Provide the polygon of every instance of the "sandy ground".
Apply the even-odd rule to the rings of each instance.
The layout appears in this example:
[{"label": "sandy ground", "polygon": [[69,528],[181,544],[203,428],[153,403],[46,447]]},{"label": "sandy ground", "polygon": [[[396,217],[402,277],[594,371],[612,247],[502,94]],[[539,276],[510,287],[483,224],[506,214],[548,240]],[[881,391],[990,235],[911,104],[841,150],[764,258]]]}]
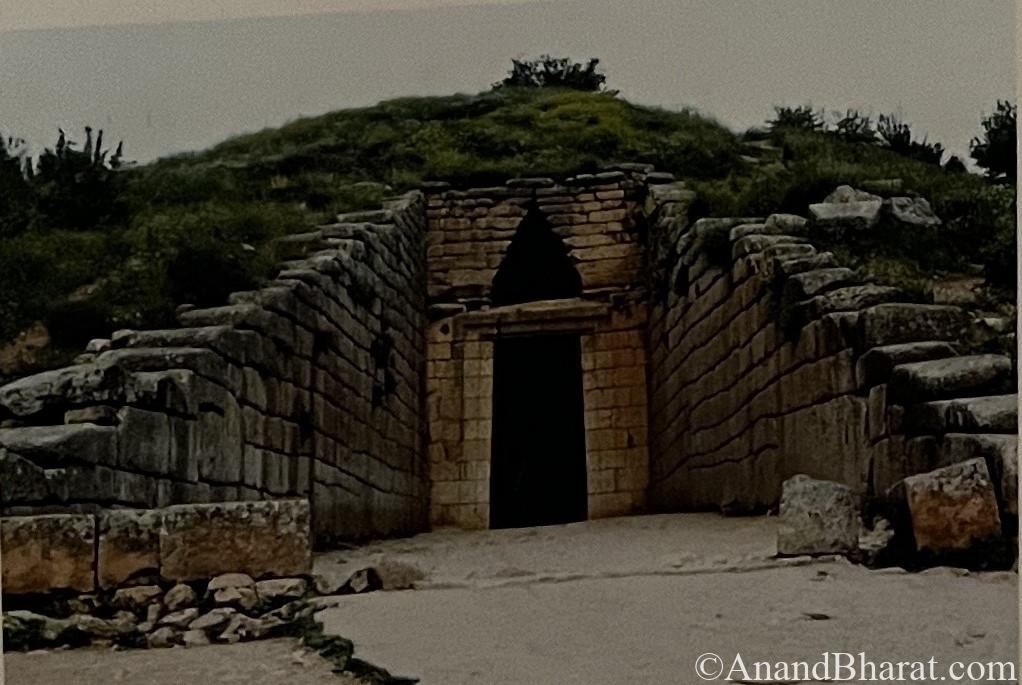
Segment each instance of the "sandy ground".
[{"label": "sandy ground", "polygon": [[318,568],[351,567],[382,558],[418,565],[426,574],[414,590],[335,598],[336,606],[318,614],[328,630],[354,639],[359,655],[398,674],[419,677],[424,685],[653,684],[700,683],[693,665],[700,654],[714,651],[730,665],[738,653],[744,661],[819,660],[823,652],[865,652],[874,661],[936,658],[939,662],[1016,659],[1018,642],[1017,577],[1014,573],[967,574],[940,568],[915,576],[898,571],[869,571],[842,561],[772,560],[774,519],[727,519],[705,514],[620,519],[528,530],[463,533],[439,532],[321,558]]},{"label": "sandy ground", "polygon": [[[755,661],[820,660],[822,652],[865,652],[872,661],[938,659],[937,673],[954,661],[1016,660],[1018,649],[1017,574],[1009,573],[969,574],[944,568],[912,575],[897,570],[869,571],[841,560],[773,559],[776,518],[733,518],[692,514],[614,519],[535,529],[470,532],[440,531],[319,556],[315,570],[340,583],[351,571],[371,564],[386,569],[388,578],[416,589],[326,598],[319,616],[328,631],[355,640],[356,655],[400,675],[418,677],[424,685],[690,684],[704,682],[693,669],[698,655],[713,651],[730,666],[738,653],[749,666]],[[344,684],[319,657],[298,652],[294,641],[273,641],[230,646],[129,652],[70,651],[8,656],[8,685],[130,684],[177,685],[192,683],[272,685],[315,685]]]},{"label": "sandy ground", "polygon": [[191,648],[116,651],[104,650],[74,650],[6,655],[6,685],[105,685],[112,682],[121,685],[353,685],[332,673],[327,662],[315,654],[300,650],[295,640],[268,640],[259,642]]}]

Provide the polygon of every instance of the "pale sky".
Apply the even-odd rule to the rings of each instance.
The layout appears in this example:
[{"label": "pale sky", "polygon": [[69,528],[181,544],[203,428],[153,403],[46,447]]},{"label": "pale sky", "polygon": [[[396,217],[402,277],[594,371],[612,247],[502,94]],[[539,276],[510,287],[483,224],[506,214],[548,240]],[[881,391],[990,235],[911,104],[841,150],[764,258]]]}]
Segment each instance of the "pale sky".
[{"label": "pale sky", "polygon": [[[969,140],[980,133],[980,120],[1000,98],[1015,97],[1015,1],[1003,0],[525,0],[516,4],[494,0],[87,0],[0,0],[0,26],[22,30],[0,31],[0,131],[52,146],[58,126],[79,133],[85,124],[106,129],[107,141],[125,140],[126,157],[143,161],[168,154],[207,147],[229,136],[336,109],[369,105],[398,96],[480,92],[505,75],[512,58],[548,53],[601,60],[609,85],[633,102],[675,109],[691,105],[737,131],[763,123],[779,103],[900,114],[920,137],[924,134],[967,157]],[[349,11],[293,16],[296,7],[307,13],[325,9]],[[243,15],[263,17],[212,21],[202,20]]]},{"label": "pale sky", "polygon": [[403,10],[447,6],[527,3],[543,0],[56,0],[4,0],[0,6],[0,31],[12,30],[83,27],[134,24],[151,24],[173,22],[209,21],[241,18],[291,16],[334,12]]}]

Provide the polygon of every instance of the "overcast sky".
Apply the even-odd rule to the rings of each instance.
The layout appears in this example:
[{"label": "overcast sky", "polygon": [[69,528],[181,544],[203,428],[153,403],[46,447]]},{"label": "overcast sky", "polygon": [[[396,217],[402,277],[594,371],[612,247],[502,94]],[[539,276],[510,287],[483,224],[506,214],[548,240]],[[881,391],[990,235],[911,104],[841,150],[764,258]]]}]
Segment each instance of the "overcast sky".
[{"label": "overcast sky", "polygon": [[128,157],[141,159],[208,146],[232,134],[278,125],[294,118],[404,95],[479,92],[503,76],[512,58],[548,52],[580,58],[600,56],[611,86],[633,101],[674,108],[692,105],[737,130],[764,122],[775,104],[799,104],[900,113],[917,130],[962,155],[997,97],[1015,97],[1014,0],[527,0],[161,0],[0,0],[0,129],[46,145],[55,141],[57,125],[77,131],[86,123],[107,129],[108,140],[124,138]]}]

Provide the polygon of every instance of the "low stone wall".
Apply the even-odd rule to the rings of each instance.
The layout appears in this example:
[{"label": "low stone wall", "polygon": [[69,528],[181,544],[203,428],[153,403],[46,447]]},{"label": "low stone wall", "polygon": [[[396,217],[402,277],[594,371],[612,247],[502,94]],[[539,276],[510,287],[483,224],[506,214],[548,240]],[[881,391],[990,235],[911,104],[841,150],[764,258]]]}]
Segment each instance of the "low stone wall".
[{"label": "low stone wall", "polygon": [[318,542],[417,531],[426,525],[428,478],[423,454],[425,338],[424,201],[414,192],[377,211],[342,215],[338,223],[281,241],[280,249],[293,258],[265,289],[233,295],[223,307],[184,310],[179,317],[183,328],[159,331],[119,331],[108,341],[94,341],[81,364],[24,378],[0,389],[0,514],[94,512],[112,507],[153,508],[175,504],[305,497],[311,502],[314,534]]},{"label": "low stone wall", "polygon": [[[685,214],[693,195],[680,184],[653,187],[647,209],[651,225],[655,291],[650,317],[651,504],[659,510],[757,511],[777,504],[783,480],[800,473],[849,485],[862,495],[881,494],[904,477],[977,455],[984,450],[955,448],[964,432],[979,434],[999,472],[1014,472],[1014,439],[998,442],[986,434],[1014,434],[1014,381],[1010,360],[996,355],[959,356],[955,343],[971,321],[958,307],[908,303],[897,289],[865,283],[808,242],[816,225],[798,216],[774,215],[767,218],[705,219],[690,223]],[[1015,505],[1005,496],[1002,506],[1013,511]]]},{"label": "low stone wall", "polygon": [[69,591],[91,593],[144,584],[206,580],[227,573],[243,573],[255,578],[298,576],[311,574],[311,540],[309,503],[303,499],[171,506],[154,510],[111,509],[97,514],[59,514],[3,518],[0,523],[0,563],[3,591],[6,596]]}]

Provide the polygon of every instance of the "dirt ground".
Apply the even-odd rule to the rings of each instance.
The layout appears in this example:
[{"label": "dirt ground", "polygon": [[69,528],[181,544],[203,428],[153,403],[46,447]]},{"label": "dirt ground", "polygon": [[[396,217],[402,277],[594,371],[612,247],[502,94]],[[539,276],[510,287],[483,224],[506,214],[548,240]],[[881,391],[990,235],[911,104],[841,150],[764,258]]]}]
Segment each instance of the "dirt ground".
[{"label": "dirt ground", "polygon": [[[383,569],[385,580],[415,589],[329,598],[319,615],[327,631],[353,639],[357,656],[400,675],[420,678],[424,685],[688,684],[704,682],[694,670],[698,655],[713,652],[730,666],[738,654],[744,661],[819,660],[823,652],[863,653],[874,662],[936,659],[938,674],[953,661],[1017,661],[1019,616],[1016,573],[968,573],[944,568],[911,575],[898,570],[870,571],[838,559],[773,559],[775,518],[723,518],[712,515],[673,515],[614,519],[543,528],[471,532],[441,531],[319,556],[315,570],[336,582],[368,564]],[[8,656],[9,685],[240,683],[259,685],[344,684],[317,656],[297,654],[294,642],[274,641],[207,648],[125,652],[70,651]]]},{"label": "dirt ground", "polygon": [[189,648],[117,651],[88,649],[6,655],[6,685],[104,685],[108,683],[124,685],[354,685],[353,681],[344,680],[331,672],[329,664],[317,655],[300,649],[295,640],[268,640],[259,642]]}]

